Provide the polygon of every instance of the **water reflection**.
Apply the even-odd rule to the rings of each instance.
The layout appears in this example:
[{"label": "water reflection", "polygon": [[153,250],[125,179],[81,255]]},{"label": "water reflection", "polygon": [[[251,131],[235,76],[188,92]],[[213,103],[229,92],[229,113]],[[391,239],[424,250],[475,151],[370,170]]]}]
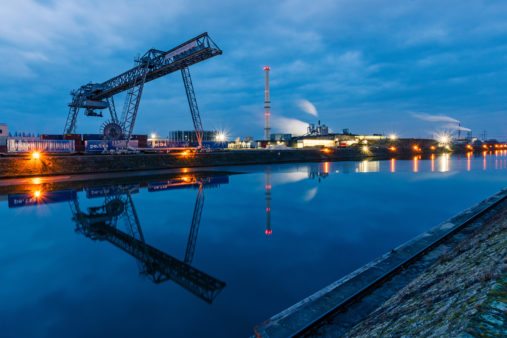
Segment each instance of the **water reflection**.
[{"label": "water reflection", "polygon": [[8,199],[10,208],[69,201],[72,214],[72,219],[76,226],[75,231],[92,240],[107,241],[136,259],[141,275],[145,276],[156,284],[171,280],[210,304],[227,284],[191,266],[194,256],[199,228],[204,204],[204,186],[217,186],[228,182],[228,176],[202,177],[187,175],[165,181],[148,183],[148,192],[154,192],[182,188],[197,187],[197,194],[184,259],[182,261],[146,243],[139,218],[131,195],[138,193],[140,189],[140,184],[122,185],[113,185],[97,187],[85,188],[86,198],[90,199],[103,198],[102,203],[82,210],[79,196],[75,190],[55,191],[44,192],[37,190],[31,193],[9,195]]},{"label": "water reflection", "polygon": [[418,162],[420,158],[420,156],[414,156],[413,159],[413,170],[414,172],[418,172]]},{"label": "water reflection", "polygon": [[439,171],[442,172],[447,172],[451,169],[450,168],[449,162],[450,164],[449,158],[449,154],[443,154],[441,155],[440,156],[439,162],[440,166]]},{"label": "water reflection", "polygon": [[358,163],[358,167],[356,170],[356,172],[364,173],[375,172],[379,172],[380,170],[380,161],[369,161],[365,160]]},{"label": "water reflection", "polygon": [[270,235],[272,234],[271,223],[271,167],[267,165],[266,169],[265,174],[266,185],[265,183],[266,211],[266,226],[265,233],[266,235]]},{"label": "water reflection", "polygon": [[395,171],[396,173],[396,159],[394,158],[393,157],[390,161],[390,172],[394,173]]}]

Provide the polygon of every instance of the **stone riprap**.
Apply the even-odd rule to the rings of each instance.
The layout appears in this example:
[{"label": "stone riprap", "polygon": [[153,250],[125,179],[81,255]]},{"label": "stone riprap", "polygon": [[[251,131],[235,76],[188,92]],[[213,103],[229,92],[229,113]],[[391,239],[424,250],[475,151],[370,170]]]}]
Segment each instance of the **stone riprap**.
[{"label": "stone riprap", "polygon": [[436,263],[386,302],[372,314],[345,334],[346,337],[397,337],[422,336],[426,337],[459,336],[507,336],[505,320],[507,305],[506,291],[507,269],[507,207],[505,207],[450,252],[444,253]]}]

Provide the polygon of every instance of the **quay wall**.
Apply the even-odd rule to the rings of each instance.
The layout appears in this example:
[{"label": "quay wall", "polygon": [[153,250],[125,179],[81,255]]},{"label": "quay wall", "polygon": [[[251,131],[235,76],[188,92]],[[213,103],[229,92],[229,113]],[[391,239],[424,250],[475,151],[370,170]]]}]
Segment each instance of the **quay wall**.
[{"label": "quay wall", "polygon": [[285,163],[354,160],[380,160],[393,158],[411,158],[416,155],[429,156],[429,154],[414,153],[408,150],[394,153],[385,148],[372,149],[367,152],[352,148],[322,150],[316,149],[278,149],[256,150],[242,150],[181,154],[166,153],[148,154],[83,155],[57,155],[41,154],[40,159],[34,159],[28,155],[0,157],[0,178],[60,175],[131,171],[201,167]]}]

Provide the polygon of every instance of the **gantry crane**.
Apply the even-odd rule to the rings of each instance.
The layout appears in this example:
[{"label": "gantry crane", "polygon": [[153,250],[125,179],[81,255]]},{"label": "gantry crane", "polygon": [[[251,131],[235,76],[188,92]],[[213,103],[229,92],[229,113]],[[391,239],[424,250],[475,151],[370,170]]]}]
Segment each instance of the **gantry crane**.
[{"label": "gantry crane", "polygon": [[[149,245],[145,242],[138,216],[133,203],[129,186],[120,186],[103,190],[104,204],[98,207],[90,207],[87,212],[81,211],[77,198],[71,202],[71,208],[76,226],[76,231],[94,240],[104,240],[109,242],[136,258],[141,273],[149,278],[155,283],[160,283],[168,280],[172,280],[210,304],[221,290],[225,287],[225,283],[191,266],[195,249],[195,244],[203,206],[203,182],[201,180],[193,215],[191,228],[184,261],[179,260]],[[119,229],[118,223],[120,219],[124,219],[125,232]]]},{"label": "gantry crane", "polygon": [[[141,57],[135,60],[135,64],[133,68],[113,78],[102,83],[89,83],[71,92],[72,99],[64,130],[66,134],[75,132],[78,113],[83,107],[86,116],[103,116],[101,110],[108,109],[112,120],[103,123],[102,130],[104,138],[110,140],[125,140],[125,147],[128,147],[128,143],[132,135],[145,82],[146,83],[179,70],[181,71],[183,81],[199,148],[202,148],[203,128],[190,74],[189,66],[223,53],[206,32],[203,34],[191,39],[168,51],[151,49]],[[127,94],[121,116],[118,116],[113,96],[125,91]]]}]

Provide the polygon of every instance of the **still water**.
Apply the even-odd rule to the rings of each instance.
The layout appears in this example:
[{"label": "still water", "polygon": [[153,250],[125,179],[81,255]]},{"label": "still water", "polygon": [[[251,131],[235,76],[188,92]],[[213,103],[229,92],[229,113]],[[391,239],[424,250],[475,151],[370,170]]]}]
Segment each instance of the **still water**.
[{"label": "still water", "polygon": [[139,337],[153,336],[176,337],[244,337],[252,335],[254,326],[382,254],[507,186],[507,151],[480,155],[438,156],[427,159],[299,164],[219,168],[220,172],[207,173],[184,173],[163,177],[138,177],[119,183],[81,182],[55,186],[47,191],[34,185],[28,193],[11,192],[0,196],[0,324],[2,337],[91,337],[100,336]]}]

